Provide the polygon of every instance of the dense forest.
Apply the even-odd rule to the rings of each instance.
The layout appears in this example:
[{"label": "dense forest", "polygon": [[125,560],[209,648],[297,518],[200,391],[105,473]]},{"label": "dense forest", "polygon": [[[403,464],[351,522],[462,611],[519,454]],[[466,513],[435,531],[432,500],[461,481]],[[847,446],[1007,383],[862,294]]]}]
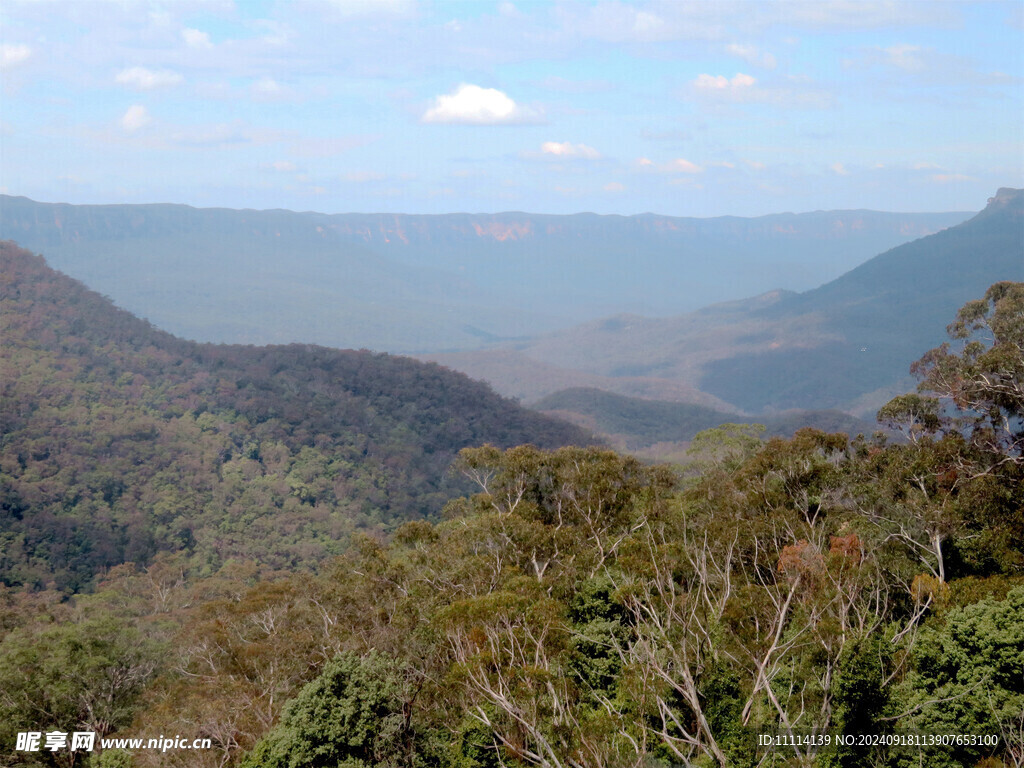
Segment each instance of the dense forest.
[{"label": "dense forest", "polygon": [[[46,269],[41,260],[6,246],[3,276],[3,583],[0,589],[0,745],[14,745],[17,731],[86,729],[102,735],[209,737],[212,748],[194,751],[15,752],[0,765],[414,768],[640,768],[678,766],[1024,766],[1024,283],[998,283],[952,318],[950,343],[925,353],[914,366],[921,390],[894,399],[878,413],[881,424],[904,439],[802,430],[790,439],[768,438],[751,425],[722,424],[697,434],[684,467],[649,465],[587,442],[580,431],[515,407],[465,378],[399,358],[308,347],[250,348],[193,345],[162,334]],[[916,740],[913,746],[863,746],[861,734]],[[954,736],[952,743],[930,744],[928,734]]]},{"label": "dense forest", "polygon": [[446,499],[466,487],[446,471],[459,449],[487,442],[508,447],[527,442],[547,447],[593,442],[586,432],[521,407],[462,375],[403,357],[300,345],[269,347],[194,344],[157,330],[45,265],[43,260],[7,243],[0,245],[3,268],[0,298],[2,456],[0,460],[0,582],[78,590],[91,584],[96,574],[126,561],[145,566],[158,552],[186,552],[194,571],[210,575],[235,558],[276,568],[302,568],[340,553],[353,530],[381,528],[438,513]]}]

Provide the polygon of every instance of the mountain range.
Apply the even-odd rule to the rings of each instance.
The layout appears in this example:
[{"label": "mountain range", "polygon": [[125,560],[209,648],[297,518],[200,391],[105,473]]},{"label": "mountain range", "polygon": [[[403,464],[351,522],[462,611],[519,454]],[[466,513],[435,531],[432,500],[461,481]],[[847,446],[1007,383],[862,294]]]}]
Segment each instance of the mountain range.
[{"label": "mountain range", "polygon": [[[1001,189],[978,215],[838,211],[745,218],[688,219],[659,216],[552,216],[518,213],[425,216],[205,209],[176,205],[73,206],[0,196],[0,233],[46,255],[48,261],[163,329],[201,341],[267,343],[294,341],[390,351],[428,350],[417,355],[490,383],[496,391],[558,414],[632,448],[651,442],[685,443],[699,423],[753,418],[790,427],[802,419],[856,432],[865,422],[844,423],[835,411],[866,417],[892,396],[913,387],[908,365],[944,339],[944,326],[962,304],[981,295],[996,280],[1024,280],[1024,190]],[[686,428],[669,435],[622,427],[624,413],[642,414],[641,423],[657,414]],[[707,409],[700,418],[677,414],[679,403]],[[748,294],[769,287],[752,297],[700,305],[716,298]]]},{"label": "mountain range", "polygon": [[921,354],[945,341],[945,326],[964,303],[982,296],[989,285],[1000,280],[1024,281],[1024,190],[1000,189],[980,213],[963,223],[888,250],[822,286],[802,293],[779,290],[666,318],[620,314],[515,343],[494,345],[487,351],[431,355],[426,357],[490,382],[503,394],[534,401],[570,387],[595,387],[622,395],[700,404],[729,411],[760,414],[800,409],[836,409],[867,416],[894,395],[914,387],[908,368]]},{"label": "mountain range", "polygon": [[46,256],[50,264],[113,299],[116,304],[179,336],[200,341],[239,343],[304,342],[398,353],[466,350],[555,330],[611,314],[676,315],[714,302],[754,295],[776,288],[807,290],[840,275],[881,251],[962,222],[970,213],[885,213],[860,210],[701,219],[660,216],[543,215],[524,213],[416,215],[201,209],[180,205],[76,205],[39,203],[23,197],[0,196],[0,236]]}]

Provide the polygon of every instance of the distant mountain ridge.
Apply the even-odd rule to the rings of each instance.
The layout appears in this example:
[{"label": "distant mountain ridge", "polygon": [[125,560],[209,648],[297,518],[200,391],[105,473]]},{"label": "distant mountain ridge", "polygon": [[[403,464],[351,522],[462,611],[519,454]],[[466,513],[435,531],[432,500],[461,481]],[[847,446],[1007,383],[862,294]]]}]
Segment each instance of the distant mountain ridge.
[{"label": "distant mountain ridge", "polygon": [[[992,283],[1002,280],[1024,281],[1024,190],[1001,188],[980,214],[953,228],[892,249],[820,288],[795,296],[759,312],[766,323],[783,323],[810,316],[821,318],[820,335],[833,339],[810,347],[798,345],[718,360],[708,366],[698,385],[745,409],[813,407],[839,407],[863,395],[894,385],[894,371],[904,375],[910,363],[945,339],[944,327],[963,303],[981,297]],[[737,385],[743,381],[758,380],[758,389]],[[802,373],[797,380],[792,376],[794,369]]]},{"label": "distant mountain ridge", "polygon": [[870,434],[877,429],[876,425],[836,411],[796,411],[773,417],[753,419],[699,405],[629,397],[592,388],[571,388],[554,393],[532,404],[536,410],[573,421],[582,427],[606,435],[615,447],[660,459],[670,458],[680,454],[698,432],[728,423],[760,423],[766,428],[765,436],[791,437],[800,427],[812,427],[828,432],[845,432],[851,435]]},{"label": "distant mountain ridge", "polygon": [[[571,386],[593,386],[591,377],[604,377],[600,388],[635,396],[641,380],[655,399],[710,403],[706,399],[668,396],[672,391],[696,390],[746,414],[797,409],[837,409],[867,415],[892,396],[913,387],[908,371],[910,363],[945,340],[945,326],[963,304],[984,294],[989,285],[1000,280],[1024,281],[1024,190],[1001,189],[984,210],[964,223],[886,251],[827,284],[803,293],[772,291],[750,299],[719,304],[674,317],[613,316],[514,344],[504,344],[500,369],[492,365],[497,351],[428,357],[492,382],[503,393],[522,397],[532,366],[545,366],[544,377],[558,386],[529,388],[531,400]],[[617,383],[631,381],[629,391]]]},{"label": "distant mountain ridge", "polygon": [[660,216],[543,215],[523,213],[419,215],[387,214],[334,214],[194,208],[180,205],[75,205],[40,203],[22,197],[0,196],[0,236],[46,256],[51,264],[112,298],[117,304],[179,335],[203,341],[258,343],[303,342],[395,352],[465,350],[565,327],[594,317],[623,312],[670,316],[711,302],[759,293],[780,286],[805,290],[838,275],[886,248],[961,222],[969,213],[914,214],[844,211],[701,219]]}]

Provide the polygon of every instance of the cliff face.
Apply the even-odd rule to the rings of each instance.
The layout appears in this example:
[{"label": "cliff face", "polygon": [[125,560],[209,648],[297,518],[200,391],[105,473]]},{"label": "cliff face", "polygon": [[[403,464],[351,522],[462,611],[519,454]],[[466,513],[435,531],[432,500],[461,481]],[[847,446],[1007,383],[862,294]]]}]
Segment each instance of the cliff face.
[{"label": "cliff face", "polygon": [[500,243],[536,243],[548,237],[569,242],[598,238],[633,238],[643,241],[679,242],[687,238],[704,237],[747,241],[769,239],[790,240],[811,239],[828,241],[842,240],[852,236],[912,239],[927,235],[963,220],[968,214],[893,214],[868,211],[838,211],[803,214],[782,214],[749,219],[730,217],[703,219],[671,217],[648,214],[630,217],[583,214],[568,216],[549,216],[521,213],[425,215],[379,214],[342,214],[325,217],[321,230],[355,242],[399,247],[429,244],[466,244],[478,240]]}]

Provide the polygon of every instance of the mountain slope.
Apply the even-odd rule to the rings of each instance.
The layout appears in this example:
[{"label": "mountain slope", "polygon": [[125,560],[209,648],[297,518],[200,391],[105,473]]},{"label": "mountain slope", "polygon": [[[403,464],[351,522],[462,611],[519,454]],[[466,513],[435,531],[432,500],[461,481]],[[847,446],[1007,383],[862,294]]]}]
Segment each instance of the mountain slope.
[{"label": "mountain slope", "polygon": [[[695,389],[741,411],[837,408],[865,414],[913,384],[908,379],[908,366],[926,350],[945,341],[945,324],[965,302],[980,297],[991,283],[1001,280],[1024,280],[1024,191],[1003,189],[970,221],[890,250],[820,288],[800,294],[777,290],[746,300],[713,305],[688,314],[665,318],[617,315],[503,347],[516,353],[517,367],[506,360],[500,369],[481,353],[431,358],[489,380],[500,391],[513,392],[504,382],[518,379],[517,388],[541,397],[568,386],[592,386],[587,376],[644,382],[652,394]],[[552,367],[543,376],[561,385],[547,389],[529,387],[531,367],[539,364]],[[703,402],[699,399],[655,394],[652,398]],[[617,386],[597,385],[629,395]]]},{"label": "mountain slope", "polygon": [[[981,213],[961,225],[899,247],[877,257],[828,284],[757,313],[767,326],[810,316],[820,318],[820,332],[836,338],[808,349],[796,347],[742,355],[709,364],[698,385],[745,409],[758,410],[765,407],[789,408],[812,403],[817,407],[834,407],[895,383],[895,375],[901,375],[924,351],[944,341],[944,326],[962,304],[983,295],[988,286],[1000,280],[1024,281],[1024,190],[1001,189]],[[756,388],[747,383],[756,379]]]},{"label": "mountain slope", "polygon": [[199,569],[210,573],[233,559],[253,560],[272,568],[308,567],[339,551],[355,528],[376,529],[438,513],[447,498],[463,489],[446,471],[459,448],[490,442],[504,447],[529,442],[550,447],[594,442],[586,432],[499,398],[485,385],[442,368],[399,357],[310,346],[258,347],[200,345],[176,338],[136,318],[10,243],[0,243],[0,489],[0,582],[81,588],[105,569],[125,561],[146,562],[160,551],[185,549]]},{"label": "mountain slope", "polygon": [[813,427],[826,432],[845,432],[854,436],[859,433],[870,434],[876,426],[836,411],[797,411],[785,415],[756,420],[699,405],[628,397],[592,388],[573,388],[554,393],[534,403],[532,407],[537,410],[562,417],[603,434],[619,448],[649,454],[657,444],[685,444],[699,432],[728,423],[752,423],[758,421],[766,426],[766,436],[790,437],[800,427]]},{"label": "mountain slope", "polygon": [[795,289],[809,288],[838,275],[884,249],[962,221],[966,213],[915,214],[839,211],[743,218],[690,219],[661,216],[551,216],[522,213],[435,215],[337,214],[191,208],[183,205],[74,205],[40,203],[21,197],[0,196],[0,235],[47,256],[51,264],[168,331],[201,341],[268,343],[296,341],[397,352],[475,349],[496,341],[539,333],[610,313],[675,314],[707,303],[764,291],[783,281]]}]

